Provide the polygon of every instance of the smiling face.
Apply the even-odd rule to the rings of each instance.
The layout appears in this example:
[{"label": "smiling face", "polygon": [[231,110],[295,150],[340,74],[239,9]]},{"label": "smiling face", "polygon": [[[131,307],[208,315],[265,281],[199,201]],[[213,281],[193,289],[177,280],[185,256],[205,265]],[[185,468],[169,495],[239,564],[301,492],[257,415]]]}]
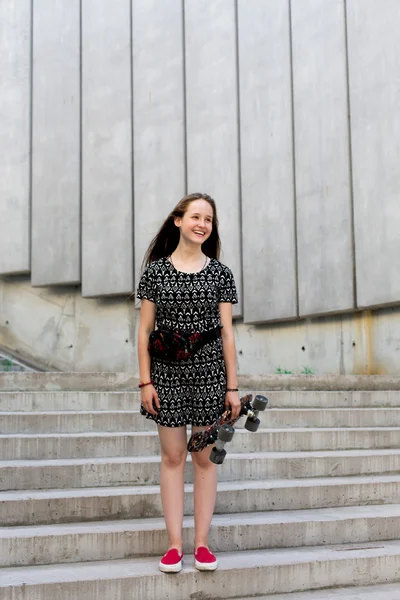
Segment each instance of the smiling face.
[{"label": "smiling face", "polygon": [[201,244],[210,237],[213,225],[213,210],[211,205],[205,200],[199,199],[191,202],[188,207],[183,217],[178,217],[174,219],[175,224],[180,230],[180,234],[187,242]]}]

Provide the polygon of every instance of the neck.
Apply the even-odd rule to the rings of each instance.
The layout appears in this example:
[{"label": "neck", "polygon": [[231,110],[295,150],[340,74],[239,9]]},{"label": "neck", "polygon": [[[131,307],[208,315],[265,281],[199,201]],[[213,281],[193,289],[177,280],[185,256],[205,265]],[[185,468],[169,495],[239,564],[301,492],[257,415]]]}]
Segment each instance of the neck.
[{"label": "neck", "polygon": [[186,261],[194,261],[199,259],[205,256],[200,246],[196,245],[188,244],[183,240],[180,240],[179,244],[175,250],[171,255],[179,260]]}]

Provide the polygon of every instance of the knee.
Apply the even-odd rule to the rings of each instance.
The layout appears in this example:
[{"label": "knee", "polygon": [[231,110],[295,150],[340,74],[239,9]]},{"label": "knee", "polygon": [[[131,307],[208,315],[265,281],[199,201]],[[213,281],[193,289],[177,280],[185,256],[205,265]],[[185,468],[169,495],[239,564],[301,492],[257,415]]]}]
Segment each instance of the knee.
[{"label": "knee", "polygon": [[192,458],[192,462],[195,469],[206,470],[212,470],[215,468],[215,464],[211,462],[209,458],[210,454],[209,448],[199,452],[194,452],[191,454]]},{"label": "knee", "polygon": [[187,455],[186,447],[184,450],[177,450],[165,452],[162,452],[161,459],[162,457],[162,464],[170,468],[177,468],[181,467],[185,464]]}]

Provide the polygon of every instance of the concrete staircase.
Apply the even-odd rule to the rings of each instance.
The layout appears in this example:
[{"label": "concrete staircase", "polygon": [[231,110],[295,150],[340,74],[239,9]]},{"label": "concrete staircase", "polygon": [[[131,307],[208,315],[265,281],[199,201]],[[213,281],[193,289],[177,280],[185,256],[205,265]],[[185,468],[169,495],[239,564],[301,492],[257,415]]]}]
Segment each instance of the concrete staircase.
[{"label": "concrete staircase", "polygon": [[133,387],[131,378],[116,375],[12,374],[0,376],[0,428],[0,600],[189,600],[256,597],[278,600],[400,600],[400,578],[400,391],[390,391],[295,391],[266,391],[271,406],[262,416],[262,428],[254,435],[240,428],[228,448],[228,457],[221,467],[216,511],[209,542],[218,555],[220,566],[215,573],[198,573],[193,567],[192,550],[193,528],[192,465],[187,462],[184,533],[186,553],[184,570],[177,576],[160,574],[157,563],[167,544],[158,486],[159,454],[154,425],[138,414],[138,394],[123,388]]}]

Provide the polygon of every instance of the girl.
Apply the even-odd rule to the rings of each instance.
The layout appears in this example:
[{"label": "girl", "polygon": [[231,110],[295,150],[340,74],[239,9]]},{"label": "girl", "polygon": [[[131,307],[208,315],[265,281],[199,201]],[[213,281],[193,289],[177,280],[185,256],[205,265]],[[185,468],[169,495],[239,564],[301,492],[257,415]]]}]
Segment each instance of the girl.
[{"label": "girl", "polygon": [[[185,196],[170,214],[149,247],[144,260],[146,267],[139,283],[137,297],[142,299],[138,340],[138,351],[141,397],[141,414],[157,422],[161,452],[160,484],[162,504],[169,540],[169,548],[159,565],[162,572],[179,572],[182,567],[182,530],[184,510],[184,470],[187,453],[187,425],[192,425],[192,432],[200,431],[210,424],[229,407],[234,418],[240,411],[236,366],[236,356],[232,320],[232,304],[237,303],[236,287],[231,271],[219,262],[220,244],[215,201],[209,195],[197,193]],[[209,459],[211,448],[206,448],[202,452],[192,453],[194,472],[194,516],[195,528],[194,551],[196,568],[200,570],[216,570],[218,561],[208,547],[208,535],[215,504],[217,488],[217,468]],[[187,360],[167,360],[151,358],[148,350],[149,335],[156,327],[191,334],[214,330],[219,333]]]}]

